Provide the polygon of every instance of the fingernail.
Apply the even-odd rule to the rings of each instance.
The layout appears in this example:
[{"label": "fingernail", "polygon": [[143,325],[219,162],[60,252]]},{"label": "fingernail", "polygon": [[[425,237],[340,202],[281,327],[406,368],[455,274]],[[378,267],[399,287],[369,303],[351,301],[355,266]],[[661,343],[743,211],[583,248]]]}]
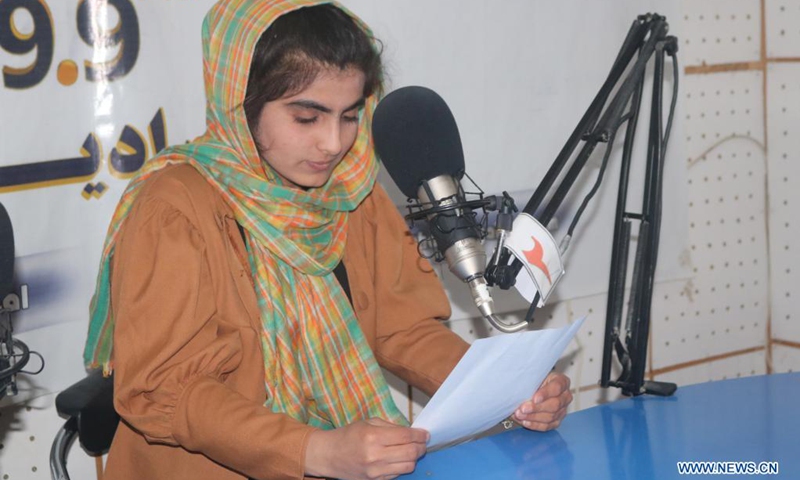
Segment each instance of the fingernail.
[{"label": "fingernail", "polygon": [[524,427],[529,428],[531,426],[531,422],[526,420],[527,421],[523,421],[522,423]]},{"label": "fingernail", "polygon": [[533,411],[533,407],[529,404],[527,403],[522,406],[521,411],[522,414],[527,414],[532,412]]},{"label": "fingernail", "polygon": [[542,396],[538,395],[536,396],[534,396],[534,402],[535,404],[539,404],[543,402]]}]

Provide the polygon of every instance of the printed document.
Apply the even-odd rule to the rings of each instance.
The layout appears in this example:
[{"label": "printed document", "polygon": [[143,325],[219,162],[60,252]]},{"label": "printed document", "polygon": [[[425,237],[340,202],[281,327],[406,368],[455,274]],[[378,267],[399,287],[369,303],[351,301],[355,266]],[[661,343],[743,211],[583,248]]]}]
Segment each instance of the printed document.
[{"label": "printed document", "polygon": [[423,410],[415,419],[412,426],[430,431],[431,437],[428,446],[429,450],[466,440],[493,427],[508,417],[525,401],[531,398],[553,367],[584,321],[584,317],[562,328],[504,334],[474,341],[470,348]]}]

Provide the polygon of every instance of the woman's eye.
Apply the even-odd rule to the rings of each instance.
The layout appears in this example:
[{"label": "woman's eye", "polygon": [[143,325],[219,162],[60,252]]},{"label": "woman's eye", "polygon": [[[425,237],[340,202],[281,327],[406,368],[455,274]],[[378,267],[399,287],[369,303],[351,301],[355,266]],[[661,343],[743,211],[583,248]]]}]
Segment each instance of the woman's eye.
[{"label": "woman's eye", "polygon": [[342,116],[343,120],[349,123],[357,123],[359,119],[360,118],[356,115],[354,116]]},{"label": "woman's eye", "polygon": [[300,124],[312,124],[316,122],[318,117],[314,116],[316,117],[295,117],[295,122],[299,123]]}]

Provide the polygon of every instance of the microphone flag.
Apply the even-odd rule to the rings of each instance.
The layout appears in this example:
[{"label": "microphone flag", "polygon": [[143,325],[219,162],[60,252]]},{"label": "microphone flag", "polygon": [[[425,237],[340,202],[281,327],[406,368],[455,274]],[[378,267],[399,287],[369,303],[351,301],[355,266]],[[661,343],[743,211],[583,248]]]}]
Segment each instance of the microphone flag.
[{"label": "microphone flag", "polygon": [[531,215],[524,213],[520,213],[513,222],[512,229],[505,242],[505,247],[523,264],[524,268],[517,276],[515,288],[530,304],[538,291],[539,297],[538,308],[544,305],[554,287],[565,273],[561,253],[551,233],[537,220]]}]

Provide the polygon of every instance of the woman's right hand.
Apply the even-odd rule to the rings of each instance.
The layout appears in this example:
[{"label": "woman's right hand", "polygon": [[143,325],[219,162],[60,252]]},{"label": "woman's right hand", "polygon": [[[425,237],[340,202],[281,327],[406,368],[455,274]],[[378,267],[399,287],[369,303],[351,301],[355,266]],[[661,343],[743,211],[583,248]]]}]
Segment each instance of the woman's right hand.
[{"label": "woman's right hand", "polygon": [[426,444],[429,438],[428,431],[399,426],[377,418],[372,418],[332,430],[325,431],[321,430],[313,432],[310,436],[305,458],[305,471],[307,475],[353,480],[370,479],[391,479],[414,470],[417,461],[426,451]]}]

